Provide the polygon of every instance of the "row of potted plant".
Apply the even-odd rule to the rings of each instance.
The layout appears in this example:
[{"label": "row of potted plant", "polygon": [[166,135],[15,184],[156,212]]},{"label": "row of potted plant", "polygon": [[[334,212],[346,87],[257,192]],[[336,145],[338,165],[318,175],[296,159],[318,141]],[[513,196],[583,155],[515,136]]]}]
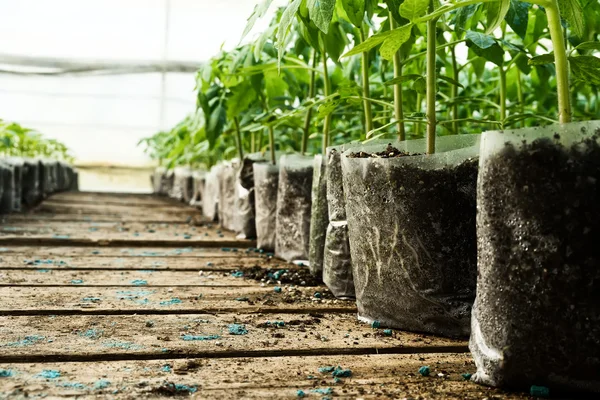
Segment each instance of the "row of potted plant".
[{"label": "row of potted plant", "polygon": [[24,127],[17,123],[0,120],[0,214],[20,211],[24,208],[31,208],[53,193],[70,190],[78,190],[78,171],[70,164],[73,160],[66,146],[58,141],[46,138],[38,132]]},{"label": "row of potted plant", "polygon": [[[178,159],[209,160],[203,186],[203,212],[235,230],[235,193],[254,192],[256,230],[259,246],[275,248],[275,254],[289,260],[309,258],[310,266],[338,297],[356,297],[360,318],[378,325],[452,336],[472,335],[470,345],[478,370],[473,379],[484,384],[521,387],[534,383],[559,388],[599,391],[600,315],[597,298],[598,258],[593,239],[600,228],[596,189],[600,171],[597,154],[600,129],[597,88],[600,83],[599,2],[574,0],[432,2],[428,0],[381,1],[295,0],[276,14],[269,28],[256,42],[216,56],[198,74],[198,125],[177,128],[182,147],[151,147],[153,152],[170,152],[166,164],[176,165]],[[239,172],[247,153],[253,155],[253,182],[242,185]],[[267,13],[271,0],[257,5],[248,26]],[[240,161],[218,163],[220,146]],[[321,156],[306,157],[321,145]],[[277,157],[291,149],[300,154]],[[322,134],[310,134],[319,126]],[[585,122],[572,123],[573,116]]]}]

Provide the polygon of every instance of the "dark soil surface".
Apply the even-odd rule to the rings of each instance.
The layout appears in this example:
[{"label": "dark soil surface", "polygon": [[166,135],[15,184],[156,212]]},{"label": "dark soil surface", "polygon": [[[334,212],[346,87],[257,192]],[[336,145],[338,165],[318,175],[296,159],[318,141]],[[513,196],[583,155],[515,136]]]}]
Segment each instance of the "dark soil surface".
[{"label": "dark soil surface", "polygon": [[284,268],[264,269],[259,266],[255,266],[250,268],[242,269],[245,278],[253,279],[267,283],[282,284],[290,284],[304,286],[318,286],[322,284],[322,280],[317,277],[313,276],[307,268],[288,270]]},{"label": "dark soil surface", "polygon": [[348,154],[348,158],[393,158],[411,156],[422,155],[422,153],[410,153],[402,151],[394,147],[393,147],[390,142],[387,146],[385,150],[380,152],[370,153],[362,151]]},{"label": "dark soil surface", "polygon": [[582,381],[600,392],[600,258],[600,207],[600,147],[595,136],[568,149],[549,137],[522,144],[520,150],[508,142],[500,152],[487,159],[481,171],[478,193],[479,204],[478,229],[479,266],[478,293],[474,316],[480,327],[479,341],[485,342],[485,347],[503,352],[503,361],[489,361],[478,345],[470,344],[480,368],[494,380],[516,387],[525,387],[532,382],[571,389],[583,386]]}]

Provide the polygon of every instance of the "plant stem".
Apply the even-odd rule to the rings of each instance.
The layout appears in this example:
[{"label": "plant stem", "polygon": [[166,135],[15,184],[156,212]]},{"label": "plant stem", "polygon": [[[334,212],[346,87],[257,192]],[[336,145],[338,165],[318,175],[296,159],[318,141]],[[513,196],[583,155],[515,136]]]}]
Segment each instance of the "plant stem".
[{"label": "plant stem", "polygon": [[256,142],[255,131],[251,132],[251,153],[255,153],[256,151]]},{"label": "plant stem", "polygon": [[271,162],[274,166],[276,164],[275,145],[274,133],[274,129],[272,125],[268,125],[269,140],[270,154],[271,158]]},{"label": "plant stem", "polygon": [[[415,112],[420,112],[421,108],[422,100],[422,95],[419,93],[417,93],[416,100],[416,108]],[[416,137],[420,136],[421,130],[421,124],[419,123],[415,123],[414,128],[414,133]]]},{"label": "plant stem", "polygon": [[238,155],[240,159],[240,161],[242,161],[244,157],[243,142],[242,144],[241,132],[239,123],[239,119],[235,116],[234,121],[236,134],[236,138],[238,151]]},{"label": "plant stem", "polygon": [[[362,63],[361,67],[362,73],[363,97],[363,104],[365,120],[365,137],[373,128],[372,111],[371,102],[367,99],[370,98],[369,75],[369,52],[362,52]],[[361,27],[360,32],[361,43],[366,39],[366,35],[364,29]]]},{"label": "plant stem", "polygon": [[[458,95],[458,85],[451,85],[451,92],[450,97],[453,102],[452,109],[452,115],[451,119],[455,121],[452,124],[452,130],[454,134],[459,134],[458,115],[458,104],[455,100]],[[453,78],[457,83],[459,79],[459,73],[456,56],[455,46],[450,46],[453,74]]]},{"label": "plant stem", "polygon": [[[325,41],[323,37],[323,53],[322,62],[323,66],[324,92],[325,97],[330,96],[331,92],[331,84],[330,79],[328,73],[327,61],[328,59],[327,55]],[[326,154],[326,150],[328,146],[329,142],[329,134],[332,116],[330,112],[325,117],[323,128],[322,154]]]},{"label": "plant stem", "polygon": [[[398,121],[397,126],[398,133],[397,134],[399,142],[406,139],[405,126],[403,112],[403,104],[402,85],[394,85],[394,115],[396,120]],[[402,76],[401,49],[394,55],[393,64],[394,79]],[[391,11],[389,14],[390,25],[390,29],[396,29],[397,24],[393,17]]]},{"label": "plant stem", "polygon": [[[310,136],[310,130],[313,108],[314,107],[309,107],[305,116],[303,131],[302,141],[301,146],[301,154],[305,154],[307,150],[308,137]],[[313,51],[312,64],[312,68],[310,77],[308,98],[312,100],[315,95],[315,69],[317,62],[318,55],[316,51]]]},{"label": "plant stem", "polygon": [[500,115],[501,129],[504,129],[504,122],[507,116],[506,105],[507,98],[506,91],[506,72],[503,67],[499,67],[500,85]]},{"label": "plant stem", "polygon": [[568,63],[564,38],[560,18],[559,8],[557,0],[548,0],[544,6],[546,11],[549,29],[554,51],[557,87],[559,122],[563,124],[571,122],[572,113],[570,100],[568,74]]},{"label": "plant stem", "polygon": [[[523,92],[521,72],[517,67],[516,71],[517,75],[517,95],[519,103],[519,109],[521,114],[525,114],[525,109],[523,93]],[[524,127],[524,121],[518,125],[521,127]]]},{"label": "plant stem", "polygon": [[[427,22],[427,40],[426,71],[426,104],[427,126],[427,154],[431,154],[435,153],[436,126],[437,124],[436,113],[436,32],[437,18],[433,18]],[[429,7],[429,12],[433,13],[435,5],[434,0],[430,0]]]}]

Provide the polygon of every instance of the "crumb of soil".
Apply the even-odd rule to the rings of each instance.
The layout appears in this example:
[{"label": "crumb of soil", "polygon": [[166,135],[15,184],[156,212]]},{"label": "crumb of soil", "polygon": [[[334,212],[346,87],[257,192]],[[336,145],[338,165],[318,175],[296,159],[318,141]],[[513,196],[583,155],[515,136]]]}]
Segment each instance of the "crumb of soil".
[{"label": "crumb of soil", "polygon": [[394,147],[389,143],[384,151],[372,153],[365,152],[363,151],[351,153],[347,156],[350,158],[397,158],[401,157],[422,155],[422,153],[409,153],[398,149]]}]

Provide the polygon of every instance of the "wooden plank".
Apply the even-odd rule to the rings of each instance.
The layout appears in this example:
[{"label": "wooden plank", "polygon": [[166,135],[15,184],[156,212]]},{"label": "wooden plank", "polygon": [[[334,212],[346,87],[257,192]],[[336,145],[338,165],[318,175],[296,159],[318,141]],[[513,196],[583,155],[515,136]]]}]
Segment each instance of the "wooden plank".
[{"label": "wooden plank", "polygon": [[202,237],[192,237],[188,240],[184,241],[180,240],[157,239],[151,238],[144,239],[116,238],[105,239],[105,235],[97,235],[97,237],[56,237],[48,235],[22,236],[9,235],[0,237],[0,246],[29,246],[33,245],[46,246],[77,246],[100,247],[108,246],[119,247],[142,247],[146,246],[167,247],[185,246],[212,247],[229,247],[245,248],[254,247],[257,243],[253,240],[233,240],[225,238],[205,239]]},{"label": "wooden plank", "polygon": [[[313,390],[332,388],[331,398],[414,398],[431,399],[435,398],[477,400],[486,398],[512,400],[531,398],[527,394],[506,392],[478,385],[464,379],[461,374],[475,372],[475,367],[469,354],[411,354],[407,355],[323,356],[282,358],[276,357],[214,359],[175,359],[140,361],[122,361],[83,363],[0,364],[1,369],[12,372],[10,376],[0,380],[0,397],[10,398],[22,396],[37,397],[98,396],[122,399],[144,398],[165,395],[160,388],[165,386],[165,382],[192,387],[196,398],[298,398],[299,389],[310,398],[319,398],[325,396]],[[351,370],[352,376],[335,382],[330,373],[319,372],[319,368],[338,365]],[[53,379],[43,379],[40,375],[45,371],[59,371],[60,377]],[[431,375],[425,378],[416,372],[423,365],[430,366]],[[185,386],[179,386],[181,395],[186,395]]]},{"label": "wooden plank", "polygon": [[[244,251],[239,251],[234,253],[217,250],[192,257],[185,257],[181,255],[166,257],[148,256],[134,257],[125,252],[123,257],[115,257],[114,255],[102,256],[102,250],[92,249],[87,248],[88,255],[99,254],[91,257],[62,257],[54,258],[58,254],[38,253],[30,253],[22,255],[5,255],[0,257],[0,270],[35,271],[41,269],[50,271],[71,270],[116,270],[120,271],[135,270],[164,271],[230,271],[258,266],[263,268],[284,269],[298,269],[296,265],[268,257],[258,257]],[[152,251],[147,254],[165,254]],[[184,249],[177,249],[177,254]],[[174,250],[169,250],[167,254]]]},{"label": "wooden plank", "polygon": [[46,287],[67,286],[90,287],[182,287],[186,286],[195,287],[202,287],[206,286],[223,287],[257,286],[257,282],[253,280],[242,279],[234,277],[230,272],[214,271],[164,271],[142,270],[133,271],[103,270],[53,270],[43,273],[36,273],[29,270],[5,270],[0,273],[0,287],[7,286],[25,286]]},{"label": "wooden plank", "polygon": [[79,194],[75,193],[66,195],[63,194],[51,196],[47,201],[55,203],[70,203],[107,204],[112,204],[116,205],[123,204],[123,205],[134,204],[138,206],[149,206],[171,204],[185,204],[177,200],[166,197],[161,197],[149,195],[142,195],[134,197],[115,195],[107,195],[91,194],[80,192]]},{"label": "wooden plank", "polygon": [[152,208],[138,207],[133,207],[126,205],[112,205],[80,204],[64,203],[66,204],[56,203],[44,202],[33,211],[36,213],[44,213],[86,215],[120,215],[127,214],[142,215],[150,213],[154,214],[185,215],[183,216],[198,214],[198,210],[192,207],[188,207],[181,205],[170,205],[166,204],[161,207]]},{"label": "wooden plank", "polygon": [[[234,357],[238,356],[257,357],[269,355],[371,354],[384,353],[403,353],[453,351],[467,351],[467,341],[442,338],[406,332],[392,332],[390,336],[359,322],[355,316],[350,314],[288,314],[284,312],[273,314],[191,314],[187,315],[71,316],[0,316],[0,362],[47,361],[67,361],[168,358],[175,354],[179,357]],[[284,326],[273,326],[273,321],[283,321]]]},{"label": "wooden plank", "polygon": [[[243,287],[206,287],[198,288],[190,286],[169,288],[165,287],[143,288],[104,287],[100,288],[75,286],[71,287],[55,287],[51,289],[40,287],[0,287],[0,315],[81,314],[85,313],[102,314],[131,314],[138,313],[151,314],[203,312],[233,312],[248,313],[267,312],[272,313],[278,310],[282,312],[304,312],[304,310],[315,310],[343,312],[355,312],[355,304],[334,299],[325,288],[314,287],[284,286],[279,294],[273,285]],[[320,293],[322,298],[315,298],[315,292]]]},{"label": "wooden plank", "polygon": [[[244,249],[236,247],[232,247],[221,249],[185,246],[163,247],[137,247],[133,246],[125,247],[107,247],[97,248],[70,246],[66,247],[39,246],[19,245],[12,245],[9,247],[0,247],[0,259],[3,259],[10,260],[10,256],[30,258],[40,258],[44,259],[60,257],[62,260],[66,257],[83,257],[106,258],[115,257],[119,259],[135,258],[131,262],[141,262],[143,258],[151,257],[153,261],[166,261],[157,259],[166,256],[174,261],[171,262],[177,262],[176,259],[193,258],[241,258],[252,254],[260,256],[253,248]],[[0,260],[0,265],[3,265]]]},{"label": "wooden plank", "polygon": [[198,210],[198,214],[188,215],[169,215],[165,214],[157,215],[146,215],[142,214],[134,215],[126,214],[122,215],[116,214],[85,214],[87,215],[72,214],[14,214],[9,217],[13,224],[16,221],[29,221],[33,220],[40,221],[63,221],[67,222],[78,221],[109,222],[117,221],[130,222],[161,223],[186,223],[190,221],[191,216],[193,220],[202,221],[201,213]]}]

